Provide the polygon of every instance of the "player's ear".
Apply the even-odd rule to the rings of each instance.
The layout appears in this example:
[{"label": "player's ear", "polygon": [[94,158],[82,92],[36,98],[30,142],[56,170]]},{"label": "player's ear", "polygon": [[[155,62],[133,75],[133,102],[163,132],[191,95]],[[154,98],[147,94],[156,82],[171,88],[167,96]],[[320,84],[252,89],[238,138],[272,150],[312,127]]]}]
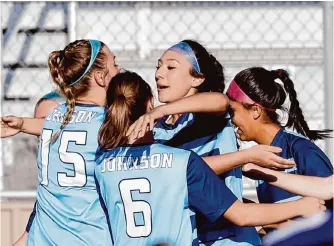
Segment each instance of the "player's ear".
[{"label": "player's ear", "polygon": [[262,113],[262,109],[257,105],[253,105],[251,108],[251,113],[254,120],[256,120],[261,117]]},{"label": "player's ear", "polygon": [[100,71],[94,71],[94,76],[93,76],[97,84],[101,87],[103,87],[107,89],[107,86],[104,80],[104,76],[102,72]]},{"label": "player's ear", "polygon": [[147,106],[146,113],[147,113],[154,109],[154,99],[152,98],[148,101]]},{"label": "player's ear", "polygon": [[202,77],[196,78],[194,77],[192,81],[192,87],[196,87],[195,88],[200,86],[204,81],[205,80],[204,76]]}]

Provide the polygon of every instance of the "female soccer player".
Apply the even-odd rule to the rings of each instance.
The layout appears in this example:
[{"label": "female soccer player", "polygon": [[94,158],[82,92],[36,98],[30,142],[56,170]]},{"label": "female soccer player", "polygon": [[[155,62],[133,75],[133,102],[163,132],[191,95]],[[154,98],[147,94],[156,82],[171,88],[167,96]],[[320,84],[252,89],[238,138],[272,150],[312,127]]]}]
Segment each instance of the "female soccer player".
[{"label": "female soccer player", "polygon": [[[206,116],[200,116],[199,114],[198,119],[193,126],[194,133],[202,135],[202,139],[206,144],[206,148],[195,148],[194,150],[200,153],[204,156],[229,152],[230,149],[236,147],[234,133],[230,126],[222,132],[218,134],[214,133],[221,131],[222,125],[218,123],[226,124],[226,121],[224,117],[210,117],[214,120],[218,120],[212,126],[212,128],[207,128],[208,132],[202,127],[203,120]],[[222,167],[224,171],[251,161],[259,164],[264,163],[271,166],[280,167],[284,167],[291,166],[291,162],[285,161],[271,152],[280,151],[271,147],[271,149],[263,148],[263,146],[257,146],[251,150],[224,156],[229,158],[227,162],[225,157],[226,164],[232,163],[231,165],[220,165],[222,160],[216,161],[216,168]],[[179,109],[179,113],[188,112],[202,112],[208,110],[214,112],[224,112],[226,108],[226,98],[220,93],[213,93],[206,95],[204,93],[200,93],[201,95],[184,98],[184,102],[182,99],[176,104],[171,103],[173,107],[169,107],[171,113],[176,114],[175,108]],[[217,79],[218,84],[222,83],[223,74],[212,73],[216,70],[212,68],[208,68],[205,62],[205,55],[210,56],[203,47],[199,49],[199,53],[204,59],[203,68],[207,78],[201,78],[203,91],[214,91],[214,87],[220,88],[215,84],[214,79]],[[240,200],[241,198],[242,187],[241,180],[236,182],[233,170],[228,175],[227,179],[229,187],[234,187],[237,192]],[[235,233],[235,229],[223,229],[221,233],[218,228],[218,233],[215,232],[211,233],[215,238],[223,238],[229,234],[245,235],[248,241],[252,238],[248,233]],[[179,81],[181,78],[190,80],[182,74],[188,75],[190,69],[187,64],[183,64],[186,68],[187,74],[182,71],[180,78],[180,74],[176,73],[176,76],[170,78]],[[33,133],[33,131],[28,131],[29,127],[26,123],[28,119],[25,119],[25,124],[21,125],[23,131]],[[232,145],[221,146],[226,140],[232,143]],[[219,72],[223,71],[221,66],[216,60]],[[35,127],[39,124],[32,123],[30,127]],[[199,107],[192,102],[198,100]],[[253,230],[254,239],[257,237],[255,230]],[[189,139],[190,134],[183,131],[182,134],[187,134]],[[239,230],[249,230],[249,228],[244,229],[236,228]],[[39,134],[39,129],[33,134]],[[188,128],[188,133],[190,132],[192,128]],[[192,75],[190,79],[191,80],[195,78]],[[159,133],[155,136],[159,139]],[[232,227],[229,223],[226,227]],[[202,76],[204,75],[198,74],[195,76]],[[182,123],[179,128],[179,131],[182,127]],[[185,146],[186,149],[192,146]],[[219,233],[224,235],[219,237]],[[211,61],[213,58],[207,58]],[[196,135],[194,139],[200,136]],[[226,240],[229,242],[232,240],[228,239]],[[209,84],[213,82],[213,86]],[[216,138],[220,140],[215,141]],[[207,148],[209,153],[206,152]],[[256,238],[255,241],[259,242]],[[187,114],[183,115],[187,117]],[[244,240],[239,238],[238,240]],[[209,107],[204,106],[209,105]]]},{"label": "female soccer player", "polygon": [[[181,114],[182,112],[166,115],[157,112],[158,117],[145,116],[134,125],[129,131],[130,137],[134,138],[142,136],[149,121],[152,129],[154,120],[159,117],[164,116],[154,125],[154,138],[161,143],[171,146],[191,150],[203,157],[214,157],[222,154],[226,154],[224,161],[217,161],[215,167],[219,166],[222,170],[216,173],[224,173],[220,177],[238,198],[242,201],[242,175],[240,165],[245,164],[250,160],[245,157],[242,161],[243,153],[228,154],[237,151],[237,143],[234,131],[228,118],[222,110],[221,115],[213,114],[202,114],[193,110],[196,114],[189,113]],[[158,90],[158,97],[160,102],[170,104],[180,99],[210,91],[213,92],[223,93],[225,86],[224,70],[222,66],[202,45],[197,42],[189,40],[184,40],[166,50],[159,60],[155,76]],[[214,223],[212,223],[198,213],[196,220],[200,243],[211,245],[259,245],[261,243],[255,228],[243,228],[236,226],[225,220],[219,220]],[[194,101],[192,104],[194,108],[202,103]]]},{"label": "female soccer player", "polygon": [[[34,118],[37,118],[44,119],[53,109],[66,102],[66,100],[63,95],[62,95],[56,91],[52,91],[52,92],[46,94],[42,97],[40,98],[36,104],[34,111]],[[15,246],[22,246],[26,245],[26,240],[27,242],[28,235],[33,219],[35,216],[35,205],[32,213],[27,224],[26,229],[19,239],[12,245]],[[19,130],[12,128],[8,130],[10,130],[14,131],[13,134]]]},{"label": "female soccer player", "polygon": [[104,118],[105,90],[111,78],[119,72],[119,67],[114,63],[115,56],[102,42],[95,40],[78,40],[66,46],[64,50],[51,52],[49,59],[49,68],[54,82],[60,87],[61,91],[66,97],[66,103],[53,110],[45,119],[39,147],[38,162],[40,183],[38,187],[36,210],[36,215],[30,229],[27,245],[49,245],[53,244],[60,245],[66,244],[79,245],[111,245],[112,243],[107,221],[105,214],[100,202],[94,178],[95,152],[98,145],[96,140],[97,132]]},{"label": "female soccer player", "polygon": [[[285,172],[312,176],[327,177],[333,175],[333,167],[326,155],[311,141],[324,138],[328,136],[328,130],[322,131],[310,130],[299,105],[293,83],[286,71],[279,69],[280,70],[269,71],[260,67],[255,67],[246,69],[237,74],[227,90],[227,94],[231,101],[230,104],[233,116],[232,121],[238,128],[237,133],[241,140],[254,141],[260,144],[282,147],[281,157],[293,160],[297,163],[295,167],[285,170]],[[273,186],[267,182],[261,181],[257,181],[257,192],[260,203],[280,203],[298,199],[301,197]],[[283,127],[278,119],[277,109],[284,110],[283,105],[287,95],[288,93],[291,104],[288,113],[288,119],[287,124]],[[286,127],[293,127],[298,133],[287,130]],[[276,79],[282,80],[283,86],[276,82]]]},{"label": "female soccer player", "polygon": [[[173,245],[197,245],[195,226],[192,222],[191,218],[194,213],[200,213],[212,223],[223,217],[238,225],[245,226],[256,226],[269,221],[280,221],[285,218],[316,211],[324,208],[317,199],[307,198],[283,204],[242,204],[226,186],[224,180],[219,179],[216,175],[199,156],[192,151],[179,149],[155,143],[151,132],[135,141],[128,141],[126,133],[131,124],[153,107],[153,94],[148,84],[136,73],[126,72],[115,76],[110,83],[107,93],[107,109],[106,116],[99,133],[99,140],[100,148],[97,155],[96,177],[99,184],[100,192],[107,209],[113,238],[115,245],[153,245],[160,242],[167,242]],[[304,206],[310,201],[315,205]],[[276,213],[272,213],[272,209],[276,210]]]},{"label": "female soccer player", "polygon": [[[202,93],[180,100],[180,101],[168,104],[164,108],[167,113],[172,113],[192,111],[208,111],[219,112],[225,107],[226,109],[226,98],[222,94],[218,93]],[[240,160],[245,160],[246,163],[249,158],[252,158],[249,160],[260,164],[261,163],[269,164],[274,166],[279,164],[285,166],[291,165],[291,162],[288,162],[280,157],[277,156],[272,153],[274,151],[280,151],[275,149],[275,147],[270,147],[273,149],[261,148],[257,148],[265,146],[257,146],[250,150],[244,151],[244,157],[236,159],[236,163],[238,159]],[[193,107],[195,106],[191,103],[195,101],[198,102],[202,102],[199,106]],[[35,124],[30,124],[32,128],[36,127],[39,124],[33,123]],[[39,134],[40,130],[34,130],[37,132],[34,134]],[[34,129],[28,132],[33,133]],[[29,120],[27,117],[23,121]],[[27,131],[30,127],[25,127]],[[220,163],[216,165],[219,167]],[[11,119],[15,119],[12,116]]]}]

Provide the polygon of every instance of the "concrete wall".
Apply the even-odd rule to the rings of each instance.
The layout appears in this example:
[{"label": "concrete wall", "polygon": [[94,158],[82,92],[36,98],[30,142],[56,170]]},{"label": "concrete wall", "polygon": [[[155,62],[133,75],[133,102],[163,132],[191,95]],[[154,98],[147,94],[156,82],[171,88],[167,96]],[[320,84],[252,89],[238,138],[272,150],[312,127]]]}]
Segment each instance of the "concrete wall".
[{"label": "concrete wall", "polygon": [[1,202],[1,246],[9,246],[13,244],[22,234],[26,228],[27,222],[34,205],[34,200],[29,201],[25,201],[15,200],[17,201],[5,202]]}]

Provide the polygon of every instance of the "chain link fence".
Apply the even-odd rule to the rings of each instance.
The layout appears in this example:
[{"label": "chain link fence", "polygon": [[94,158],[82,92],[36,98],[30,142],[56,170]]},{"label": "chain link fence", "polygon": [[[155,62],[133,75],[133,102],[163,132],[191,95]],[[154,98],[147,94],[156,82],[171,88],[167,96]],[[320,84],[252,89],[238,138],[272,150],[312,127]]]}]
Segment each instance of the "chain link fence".
[{"label": "chain link fence", "polygon": [[[326,89],[324,63],[324,39],[325,35],[324,20],[324,4],[320,2],[78,2],[74,3],[50,2],[1,2],[2,44],[2,115],[32,116],[35,104],[39,98],[51,90],[52,85],[47,66],[47,58],[50,51],[62,49],[70,40],[87,38],[98,39],[107,44],[117,57],[118,63],[124,68],[138,72],[152,87],[156,91],[154,76],[157,61],[165,49],[184,39],[194,39],[203,44],[224,65],[228,82],[238,71],[251,66],[263,66],[269,69],[276,68],[285,68],[289,70],[293,79],[302,109],[311,128],[325,128],[326,110]],[[36,152],[37,148],[37,138],[20,134],[14,137],[2,140],[2,187],[3,191],[24,190],[35,190],[37,183]],[[325,150],[326,146],[324,141],[318,141],[318,145]],[[253,184],[246,181],[244,186],[250,190]]]}]

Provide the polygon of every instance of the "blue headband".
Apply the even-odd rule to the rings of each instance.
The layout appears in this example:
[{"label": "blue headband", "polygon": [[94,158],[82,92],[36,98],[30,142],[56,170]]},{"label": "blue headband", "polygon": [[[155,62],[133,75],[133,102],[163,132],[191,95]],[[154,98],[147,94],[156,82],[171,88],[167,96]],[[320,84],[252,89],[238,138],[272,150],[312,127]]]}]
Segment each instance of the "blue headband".
[{"label": "blue headband", "polygon": [[75,81],[70,84],[70,86],[72,86],[79,82],[83,77],[83,76],[87,74],[87,73],[90,69],[94,63],[99,52],[101,48],[101,42],[97,40],[89,40],[89,41],[91,48],[91,55],[89,63],[84,73]]},{"label": "blue headband", "polygon": [[186,59],[192,66],[196,71],[196,72],[200,73],[200,68],[196,57],[191,47],[185,42],[180,42],[167,49],[173,51],[174,51],[180,54],[184,55],[184,56]]}]

